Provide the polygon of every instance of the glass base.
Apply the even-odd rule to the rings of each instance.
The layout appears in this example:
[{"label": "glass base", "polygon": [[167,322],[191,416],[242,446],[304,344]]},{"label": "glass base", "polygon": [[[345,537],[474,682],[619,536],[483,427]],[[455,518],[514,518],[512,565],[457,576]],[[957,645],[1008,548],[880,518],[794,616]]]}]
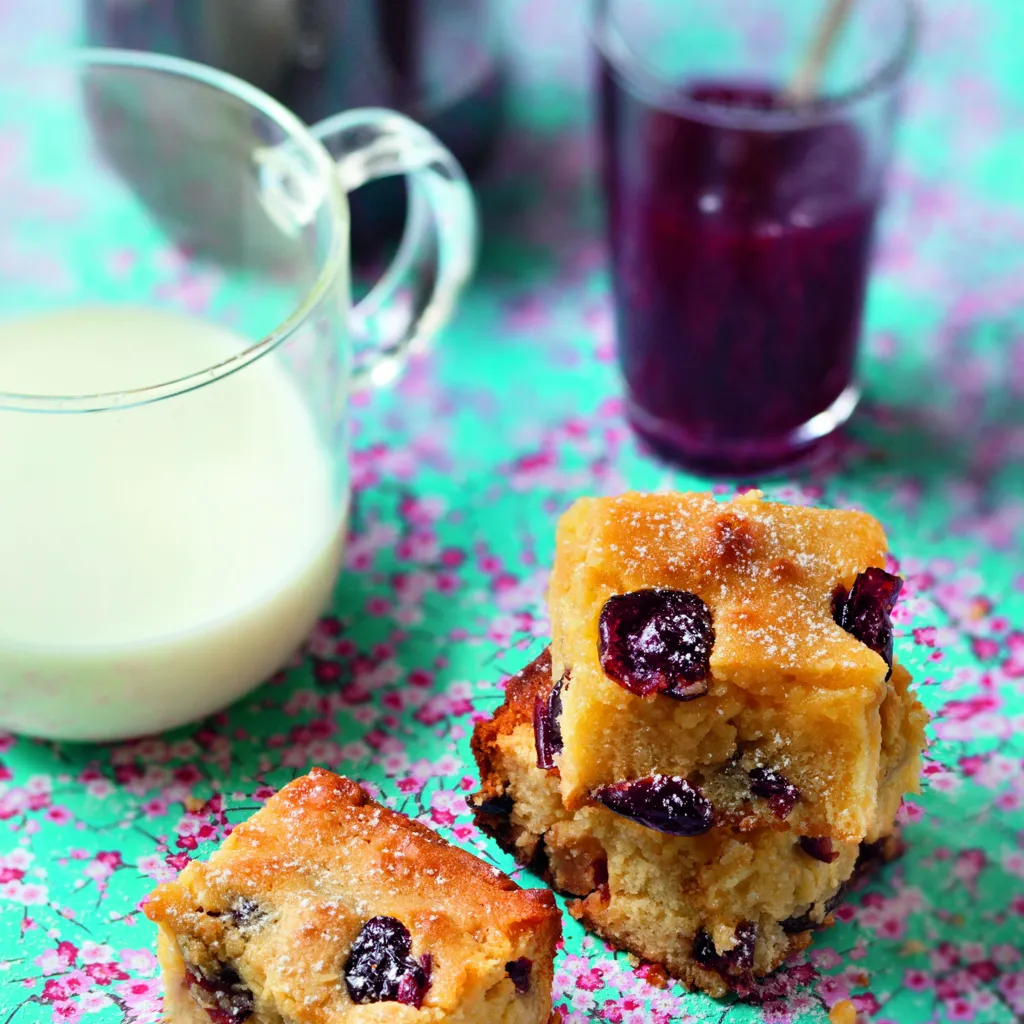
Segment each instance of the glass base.
[{"label": "glass base", "polygon": [[828,408],[787,434],[771,438],[744,439],[724,438],[714,440],[689,434],[676,423],[664,421],[650,415],[628,393],[626,399],[627,417],[637,434],[657,454],[695,474],[713,477],[745,477],[801,468],[826,456],[830,447],[827,443],[849,419],[859,403],[861,393],[857,384],[850,384]]}]

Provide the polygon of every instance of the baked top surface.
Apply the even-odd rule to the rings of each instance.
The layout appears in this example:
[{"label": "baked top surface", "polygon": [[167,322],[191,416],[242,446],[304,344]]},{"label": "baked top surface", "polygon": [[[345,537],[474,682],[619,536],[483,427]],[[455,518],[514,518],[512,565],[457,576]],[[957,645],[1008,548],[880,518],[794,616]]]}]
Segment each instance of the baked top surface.
[{"label": "baked top surface", "polygon": [[176,881],[160,886],[145,907],[146,915],[176,936],[186,955],[202,969],[215,970],[227,961],[252,989],[299,1021],[332,1022],[350,1002],[341,972],[351,945],[367,920],[382,915],[396,918],[411,932],[413,956],[431,955],[432,977],[423,1008],[448,1012],[505,982],[505,963],[526,955],[537,961],[538,983],[550,965],[561,921],[550,891],[521,889],[500,872],[441,839],[423,825],[374,803],[354,782],[319,768],[285,786],[248,820],[239,825],[207,862],[191,862]]},{"label": "baked top surface", "polygon": [[710,658],[714,676],[757,690],[809,685],[831,688],[878,687],[887,671],[881,658],[835,623],[832,616],[832,594],[838,585],[850,586],[860,570],[883,566],[888,542],[876,519],[862,512],[810,508],[762,501],[753,491],[725,503],[703,493],[659,494],[628,493],[614,498],[585,498],[577,501],[561,519],[550,591],[552,650],[556,676],[571,659],[574,670],[585,653],[596,666],[597,619],[609,596],[651,588],[675,589],[696,594],[712,610],[715,638]]}]

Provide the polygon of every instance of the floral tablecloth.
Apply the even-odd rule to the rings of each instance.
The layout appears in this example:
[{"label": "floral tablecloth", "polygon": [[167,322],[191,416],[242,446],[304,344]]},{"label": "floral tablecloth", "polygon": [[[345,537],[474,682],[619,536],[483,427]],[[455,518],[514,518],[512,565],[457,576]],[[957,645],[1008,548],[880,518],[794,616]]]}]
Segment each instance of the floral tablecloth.
[{"label": "floral tablecloth", "polygon": [[[276,788],[314,764],[330,766],[368,782],[390,803],[507,870],[512,862],[474,828],[465,802],[476,781],[467,741],[474,721],[500,702],[502,679],[540,651],[546,637],[545,587],[556,517],[576,495],[697,484],[640,452],[622,419],[587,110],[587,57],[581,3],[534,0],[501,5],[517,55],[513,124],[496,173],[481,195],[491,228],[480,272],[452,327],[392,392],[361,397],[353,466],[357,495],[346,569],[306,655],[245,701],[191,728],[125,745],[96,747],[40,743],[0,734],[0,1023],[157,1021],[161,1010],[153,931],[138,909],[149,889],[207,850]],[[839,924],[764,986],[756,1007],[649,985],[644,967],[614,953],[568,918],[555,991],[567,1021],[822,1022],[835,1002],[850,998],[866,1020],[891,1024],[966,1021],[1007,1024],[1024,1020],[1024,71],[1024,9],[1018,0],[929,0],[923,52],[914,72],[868,314],[865,404],[835,462],[810,476],[762,482],[770,497],[867,509],[882,519],[907,586],[897,612],[899,648],[934,716],[923,793],[903,808],[909,853],[837,913]],[[0,44],[30,48],[75,31],[74,3],[1,0]]]}]

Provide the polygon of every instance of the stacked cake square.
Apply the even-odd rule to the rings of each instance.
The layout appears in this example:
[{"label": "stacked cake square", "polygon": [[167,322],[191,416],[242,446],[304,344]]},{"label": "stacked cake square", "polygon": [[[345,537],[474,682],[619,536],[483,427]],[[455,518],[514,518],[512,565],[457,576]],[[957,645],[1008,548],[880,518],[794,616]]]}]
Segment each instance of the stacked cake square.
[{"label": "stacked cake square", "polygon": [[718,995],[747,990],[810,940],[864,866],[890,858],[896,850],[895,817],[904,793],[916,790],[927,715],[910,688],[910,676],[894,659],[891,620],[902,581],[885,570],[886,538],[878,522],[864,513],[771,504],[754,491],[723,503],[706,494],[634,494],[578,501],[560,521],[550,594],[551,648],[509,682],[504,705],[475,731],[474,748],[484,785],[475,798],[478,821],[511,852],[573,898],[571,912],[614,945],[658,964],[693,987]]}]

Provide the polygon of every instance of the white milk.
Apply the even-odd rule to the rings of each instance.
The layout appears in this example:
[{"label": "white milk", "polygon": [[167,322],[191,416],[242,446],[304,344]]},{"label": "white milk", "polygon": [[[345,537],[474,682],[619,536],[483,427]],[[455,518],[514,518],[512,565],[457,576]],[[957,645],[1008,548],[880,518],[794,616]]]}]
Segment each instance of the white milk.
[{"label": "white milk", "polygon": [[[101,739],[145,734],[196,718],[225,705],[279,668],[305,637],[328,600],[340,560],[344,513],[332,496],[332,463],[296,388],[273,354],[228,377],[191,392],[145,406],[88,414],[44,415],[0,410],[0,728],[68,739]],[[0,323],[0,391],[58,395],[91,394],[162,383],[221,362],[248,344],[224,328],[176,314],[140,308],[90,307]]]}]

